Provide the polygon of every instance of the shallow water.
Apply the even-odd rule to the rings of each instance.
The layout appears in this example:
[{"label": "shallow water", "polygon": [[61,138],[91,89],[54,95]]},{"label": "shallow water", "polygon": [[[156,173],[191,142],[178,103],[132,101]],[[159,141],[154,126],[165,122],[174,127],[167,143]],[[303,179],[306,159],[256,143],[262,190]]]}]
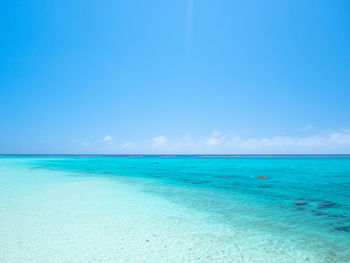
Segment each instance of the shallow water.
[{"label": "shallow water", "polygon": [[24,157],[5,157],[0,157],[0,258],[0,262],[350,262],[350,171],[350,156],[295,157],[228,157],[174,156]]}]

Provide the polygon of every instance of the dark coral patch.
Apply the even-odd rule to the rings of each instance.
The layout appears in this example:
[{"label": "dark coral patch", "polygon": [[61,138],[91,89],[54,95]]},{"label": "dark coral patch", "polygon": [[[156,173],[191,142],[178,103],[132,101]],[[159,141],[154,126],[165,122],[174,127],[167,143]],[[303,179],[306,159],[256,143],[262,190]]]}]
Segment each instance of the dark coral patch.
[{"label": "dark coral patch", "polygon": [[296,200],[294,200],[293,203],[294,205],[301,206],[307,205],[309,203],[307,201],[300,199]]},{"label": "dark coral patch", "polygon": [[321,216],[325,216],[329,214],[326,213],[321,211],[311,210],[311,213],[314,215]]},{"label": "dark coral patch", "polygon": [[257,176],[258,179],[269,179],[271,177],[267,176]]},{"label": "dark coral patch", "polygon": [[342,231],[350,233],[350,226],[338,226],[334,228],[337,230]]},{"label": "dark coral patch", "polygon": [[332,208],[340,206],[337,203],[329,201],[320,201],[317,205],[318,208]]}]

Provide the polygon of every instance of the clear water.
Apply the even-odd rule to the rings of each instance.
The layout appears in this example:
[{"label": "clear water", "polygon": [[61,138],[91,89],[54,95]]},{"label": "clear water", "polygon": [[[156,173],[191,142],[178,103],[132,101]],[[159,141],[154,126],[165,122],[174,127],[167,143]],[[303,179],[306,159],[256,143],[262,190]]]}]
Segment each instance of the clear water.
[{"label": "clear water", "polygon": [[0,158],[0,262],[350,262],[350,156],[235,157],[175,156],[127,156],[13,157],[5,156]]}]

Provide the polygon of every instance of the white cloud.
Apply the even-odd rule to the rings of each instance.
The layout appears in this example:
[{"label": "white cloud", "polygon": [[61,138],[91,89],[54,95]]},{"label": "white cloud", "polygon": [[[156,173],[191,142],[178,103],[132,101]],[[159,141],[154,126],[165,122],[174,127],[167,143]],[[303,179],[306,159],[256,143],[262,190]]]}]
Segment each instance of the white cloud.
[{"label": "white cloud", "polygon": [[169,140],[162,136],[156,137],[152,139],[152,147],[156,148],[161,146],[161,152],[172,153],[180,153],[217,154],[262,153],[335,153],[350,153],[350,130],[336,131],[323,131],[310,136],[283,136],[261,137],[246,137],[218,132],[216,131],[209,136],[202,136],[194,138],[189,136],[182,138],[173,140]]},{"label": "white cloud", "polygon": [[112,141],[113,139],[111,136],[107,135],[106,135],[103,140],[106,142]]},{"label": "white cloud", "polygon": [[106,135],[103,140],[105,142],[109,144],[113,144],[113,139],[110,135]]},{"label": "white cloud", "polygon": [[[330,130],[325,130],[306,136],[293,136],[287,135],[258,137],[260,136],[251,136],[243,131],[241,134],[235,133],[227,133],[214,131],[205,136],[193,136],[189,134],[170,139],[164,135],[157,136],[150,140],[140,141],[126,141],[118,143],[110,136],[106,135],[103,140],[103,143],[108,143],[109,147],[100,148],[103,151],[107,151],[113,153],[151,153],[178,154],[274,154],[286,154],[311,153],[315,154],[320,153],[350,153],[350,129],[334,131]],[[92,148],[89,140],[77,140],[73,142],[86,150]],[[97,148],[99,144],[93,144]]]},{"label": "white cloud", "polygon": [[221,136],[220,138],[221,132],[215,131],[213,131],[211,137],[207,138],[206,143],[208,145],[216,145],[220,143],[221,141]]},{"label": "white cloud", "polygon": [[161,135],[161,136],[156,137],[152,139],[152,146],[154,147],[158,147],[162,146],[167,143],[168,140],[164,137],[166,136]]},{"label": "white cloud", "polygon": [[330,140],[335,143],[338,144],[350,144],[350,131],[346,131],[342,132],[335,132],[330,135]]}]

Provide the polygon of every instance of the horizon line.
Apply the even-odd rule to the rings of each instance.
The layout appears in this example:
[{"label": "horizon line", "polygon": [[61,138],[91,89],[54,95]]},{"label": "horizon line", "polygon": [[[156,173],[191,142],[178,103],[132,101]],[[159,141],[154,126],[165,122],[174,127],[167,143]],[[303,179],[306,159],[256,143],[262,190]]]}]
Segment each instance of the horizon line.
[{"label": "horizon line", "polygon": [[66,157],[72,156],[73,157],[97,157],[102,156],[111,157],[116,156],[114,157],[122,156],[120,157],[126,156],[130,157],[135,156],[160,156],[158,157],[165,156],[187,156],[210,157],[304,157],[302,156],[309,157],[350,157],[350,153],[346,154],[309,154],[311,153],[305,154],[165,154],[167,153],[159,154],[143,154],[139,153],[135,154],[33,154],[29,153],[25,154],[17,153],[15,154],[0,154],[0,157],[17,156],[39,156],[37,157],[43,156]]}]

